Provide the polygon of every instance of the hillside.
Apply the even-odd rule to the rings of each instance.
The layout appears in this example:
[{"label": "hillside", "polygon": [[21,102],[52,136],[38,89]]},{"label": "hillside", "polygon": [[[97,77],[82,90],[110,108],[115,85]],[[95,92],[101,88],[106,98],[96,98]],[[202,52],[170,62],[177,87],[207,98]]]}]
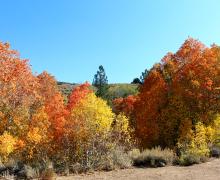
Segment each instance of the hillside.
[{"label": "hillside", "polygon": [[61,92],[66,96],[67,96],[71,93],[72,89],[78,86],[79,84],[74,83],[62,82],[57,82],[58,87]]},{"label": "hillside", "polygon": [[[125,96],[136,94],[138,91],[138,86],[137,84],[121,83],[116,83],[114,84],[109,84],[108,95],[109,98],[112,99],[122,97],[127,97]],[[62,93],[66,96],[67,96],[71,93],[72,89],[80,85],[80,84],[64,82],[57,82],[59,88]],[[93,91],[96,91],[96,89],[95,87],[91,87],[95,90]]]}]

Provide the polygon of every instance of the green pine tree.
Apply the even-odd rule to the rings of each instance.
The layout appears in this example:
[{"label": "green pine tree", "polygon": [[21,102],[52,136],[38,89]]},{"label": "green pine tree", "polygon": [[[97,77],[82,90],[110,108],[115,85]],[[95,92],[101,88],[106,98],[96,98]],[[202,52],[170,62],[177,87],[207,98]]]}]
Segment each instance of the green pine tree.
[{"label": "green pine tree", "polygon": [[99,97],[101,97],[105,99],[107,98],[108,84],[108,80],[103,66],[101,65],[100,65],[98,70],[96,74],[94,76],[93,83],[92,83],[97,89],[96,95]]},{"label": "green pine tree", "polygon": [[148,76],[149,72],[146,68],[143,73],[142,71],[142,73],[140,77],[141,84],[143,84],[146,77]]}]

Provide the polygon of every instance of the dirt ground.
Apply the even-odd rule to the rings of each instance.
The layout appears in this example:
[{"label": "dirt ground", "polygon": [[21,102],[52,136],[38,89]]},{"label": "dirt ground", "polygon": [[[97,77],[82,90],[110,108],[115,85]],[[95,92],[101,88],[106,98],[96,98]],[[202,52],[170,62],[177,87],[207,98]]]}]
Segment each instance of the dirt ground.
[{"label": "dirt ground", "polygon": [[114,171],[106,172],[96,172],[92,174],[75,175],[66,177],[59,177],[56,179],[61,180],[220,180],[220,159],[215,159],[202,164],[195,165],[187,167],[170,166],[161,168],[134,168]]}]

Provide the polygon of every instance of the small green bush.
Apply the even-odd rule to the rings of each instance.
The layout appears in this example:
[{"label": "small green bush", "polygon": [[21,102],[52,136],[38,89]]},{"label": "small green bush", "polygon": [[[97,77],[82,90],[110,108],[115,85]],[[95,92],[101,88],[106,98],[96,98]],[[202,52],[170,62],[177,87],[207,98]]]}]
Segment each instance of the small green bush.
[{"label": "small green bush", "polygon": [[154,167],[164,167],[164,166],[172,164],[174,159],[175,159],[175,155],[172,150],[168,149],[163,149],[163,150],[159,147],[158,147],[151,149],[147,149],[140,153],[138,153],[138,151],[129,153],[132,155],[133,163],[134,166]]},{"label": "small green bush", "polygon": [[204,156],[200,156],[193,154],[187,154],[180,156],[179,160],[178,158],[175,164],[182,166],[189,166],[195,164],[203,163],[208,161],[208,157]]},{"label": "small green bush", "polygon": [[189,166],[195,164],[199,164],[200,162],[200,158],[201,157],[190,154],[186,154],[188,155],[183,155],[178,159],[177,160],[176,164],[178,165],[185,166]]}]

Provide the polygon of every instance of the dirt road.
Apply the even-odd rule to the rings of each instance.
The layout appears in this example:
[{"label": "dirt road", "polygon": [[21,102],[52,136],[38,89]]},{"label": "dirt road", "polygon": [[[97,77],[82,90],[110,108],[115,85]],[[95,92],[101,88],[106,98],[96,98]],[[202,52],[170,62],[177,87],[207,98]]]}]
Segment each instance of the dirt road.
[{"label": "dirt road", "polygon": [[77,175],[66,177],[59,177],[58,180],[220,180],[220,159],[215,159],[205,163],[187,167],[169,166],[170,167],[158,168],[134,168],[122,170],[113,171],[109,172],[96,172],[92,174],[86,175]]}]

